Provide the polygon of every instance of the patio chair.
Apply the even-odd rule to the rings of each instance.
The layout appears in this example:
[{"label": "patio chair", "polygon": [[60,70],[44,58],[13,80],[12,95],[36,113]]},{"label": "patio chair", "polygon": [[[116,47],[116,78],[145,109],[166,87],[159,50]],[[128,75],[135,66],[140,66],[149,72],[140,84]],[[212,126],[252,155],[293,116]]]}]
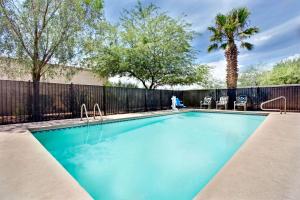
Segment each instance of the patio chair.
[{"label": "patio chair", "polygon": [[244,111],[246,111],[247,107],[247,100],[248,100],[246,95],[241,95],[237,97],[236,96],[236,101],[234,101],[234,110],[236,110],[236,107],[243,107]]},{"label": "patio chair", "polygon": [[211,109],[212,97],[208,96],[206,96],[203,101],[200,101],[200,109],[201,109],[206,106],[207,106],[208,109]]},{"label": "patio chair", "polygon": [[186,108],[186,107],[183,103],[179,98],[176,98],[176,107],[182,108]]},{"label": "patio chair", "polygon": [[228,101],[229,97],[227,96],[221,96],[219,101],[216,101],[216,108],[217,110],[219,106],[224,106],[225,110],[227,110],[228,105]]}]

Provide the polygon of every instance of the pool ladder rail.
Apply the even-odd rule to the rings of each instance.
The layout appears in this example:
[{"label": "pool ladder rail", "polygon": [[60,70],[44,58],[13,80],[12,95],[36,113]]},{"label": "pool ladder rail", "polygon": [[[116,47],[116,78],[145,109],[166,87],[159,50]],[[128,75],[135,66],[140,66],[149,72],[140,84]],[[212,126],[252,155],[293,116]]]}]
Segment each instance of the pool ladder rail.
[{"label": "pool ladder rail", "polygon": [[87,121],[88,124],[89,120],[87,109],[85,104],[82,104],[81,107],[81,116],[80,114],[81,118],[81,121],[83,121],[83,113],[84,111]]},{"label": "pool ladder rail", "polygon": [[[274,98],[270,100],[266,101],[262,103],[261,104],[260,106],[261,110],[266,111],[280,111],[280,114],[282,114],[282,110],[284,110],[285,115],[286,113],[286,97],[284,96],[281,96]],[[264,105],[271,102],[279,100],[282,99],[284,100],[283,109],[282,108],[276,109],[269,109],[263,108]]]},{"label": "pool ladder rail", "polygon": [[95,105],[94,103],[93,113],[94,121],[96,118],[96,108],[101,119],[101,123],[103,121],[103,117],[98,103],[96,103]]},{"label": "pool ladder rail", "polygon": [[[94,103],[93,114],[93,118],[96,119],[96,108],[101,119],[101,123],[103,121],[103,117],[98,103],[96,103],[95,105]],[[85,104],[82,104],[81,107],[81,121],[83,121],[83,117],[84,113],[87,120],[88,123],[89,121],[89,120],[87,108]]]}]

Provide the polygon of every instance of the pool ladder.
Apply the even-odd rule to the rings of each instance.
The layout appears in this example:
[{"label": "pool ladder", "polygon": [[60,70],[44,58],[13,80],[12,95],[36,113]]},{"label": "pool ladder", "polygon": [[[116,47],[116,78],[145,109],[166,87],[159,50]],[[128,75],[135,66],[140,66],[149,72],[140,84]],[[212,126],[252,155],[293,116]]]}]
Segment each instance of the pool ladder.
[{"label": "pool ladder", "polygon": [[98,113],[101,118],[100,125],[101,123],[100,127],[100,131],[99,129],[100,132],[100,135],[99,140],[102,140],[103,138],[103,127],[102,125],[103,121],[103,117],[98,103],[96,103],[95,105],[94,103],[93,113],[94,121],[96,118],[96,108],[98,112]]},{"label": "pool ladder", "polygon": [[101,123],[103,121],[103,117],[98,103],[96,103],[95,105],[94,103],[93,116],[95,120],[96,118],[96,108],[101,119]]},{"label": "pool ladder", "polygon": [[80,114],[81,118],[81,122],[83,119],[83,113],[84,111],[87,121],[88,124],[89,120],[87,109],[85,104],[82,104],[81,107],[81,116]]},{"label": "pool ladder", "polygon": [[[280,111],[280,114],[282,114],[282,110],[284,110],[285,115],[286,113],[286,97],[284,96],[281,96],[274,98],[270,100],[266,101],[262,103],[261,104],[260,106],[261,110],[268,111]],[[284,100],[283,109],[282,108],[276,109],[269,109],[263,108],[264,105],[271,102],[279,100],[282,99]]]},{"label": "pool ladder", "polygon": [[[98,103],[96,103],[95,105],[94,103],[93,114],[94,119],[96,119],[96,108],[101,119],[101,123],[103,121],[103,117]],[[82,122],[83,118],[84,113],[85,115],[88,123],[89,121],[89,120],[87,108],[85,104],[82,104],[81,107],[81,120]]]}]

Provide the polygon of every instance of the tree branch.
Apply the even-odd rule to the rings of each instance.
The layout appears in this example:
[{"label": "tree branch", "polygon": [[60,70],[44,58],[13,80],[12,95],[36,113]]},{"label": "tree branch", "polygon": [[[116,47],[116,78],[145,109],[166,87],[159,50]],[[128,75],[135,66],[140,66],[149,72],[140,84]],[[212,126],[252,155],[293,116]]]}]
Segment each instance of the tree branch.
[{"label": "tree branch", "polygon": [[42,27],[40,31],[39,30],[39,35],[41,35],[44,30],[51,19],[52,19],[59,8],[63,1],[60,1],[58,4],[51,13],[48,19],[46,19],[47,14],[49,9],[49,6],[51,1],[49,1],[47,0],[47,3],[45,11],[43,17]]},{"label": "tree branch", "polygon": [[42,63],[42,67],[46,65],[52,57],[54,53],[60,44],[63,40],[67,40],[69,36],[70,35],[66,35],[67,29],[68,31],[69,24],[67,23],[60,36],[58,41],[52,45],[52,46],[49,50],[44,56],[42,60],[43,64]]},{"label": "tree branch", "polygon": [[143,85],[146,89],[150,89],[149,88],[146,83],[145,80],[144,80],[136,75],[134,72],[130,71],[128,71],[129,74],[137,79],[142,82]]},{"label": "tree branch", "polygon": [[1,1],[0,5],[2,9],[4,15],[8,22],[8,24],[13,32],[19,40],[21,44],[25,51],[32,60],[33,58],[33,56],[31,52],[27,48],[23,39],[23,36],[21,32],[19,27],[16,25],[15,24],[14,20],[10,18],[8,14],[5,6],[3,1]]}]

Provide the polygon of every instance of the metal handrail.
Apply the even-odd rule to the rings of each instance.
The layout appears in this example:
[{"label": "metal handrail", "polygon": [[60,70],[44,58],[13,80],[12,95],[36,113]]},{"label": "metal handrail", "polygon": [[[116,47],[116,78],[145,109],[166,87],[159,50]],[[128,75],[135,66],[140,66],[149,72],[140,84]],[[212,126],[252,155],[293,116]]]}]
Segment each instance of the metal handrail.
[{"label": "metal handrail", "polygon": [[83,119],[83,112],[84,110],[86,117],[88,123],[89,121],[87,109],[85,104],[82,104],[81,107],[81,122]]},{"label": "metal handrail", "polygon": [[98,110],[98,112],[101,118],[101,121],[103,121],[103,119],[101,111],[98,103],[94,104],[93,114],[95,120],[96,118],[96,107]]},{"label": "metal handrail", "polygon": [[273,99],[266,101],[262,103],[261,104],[260,106],[261,110],[270,111],[280,111],[280,114],[282,114],[282,110],[281,108],[277,109],[267,109],[263,108],[264,105],[271,102],[281,99],[284,99],[284,107],[283,105],[284,109],[284,113],[286,114],[286,97],[284,96],[279,96],[281,97],[277,97]]}]

